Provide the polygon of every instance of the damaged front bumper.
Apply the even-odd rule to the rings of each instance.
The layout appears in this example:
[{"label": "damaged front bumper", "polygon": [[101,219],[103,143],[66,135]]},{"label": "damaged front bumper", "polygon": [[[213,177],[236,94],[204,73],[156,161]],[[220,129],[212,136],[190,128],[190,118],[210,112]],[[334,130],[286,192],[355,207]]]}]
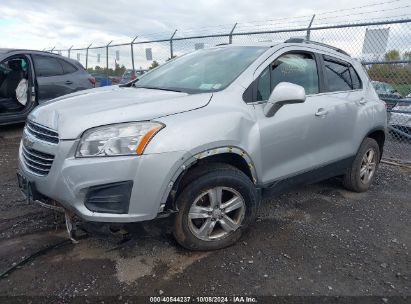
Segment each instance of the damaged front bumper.
[{"label": "damaged front bumper", "polygon": [[28,204],[37,204],[45,208],[62,213],[64,213],[65,219],[65,224],[67,232],[69,237],[73,243],[77,243],[76,236],[76,221],[74,220],[75,216],[73,213],[61,206],[58,202],[47,197],[38,192],[34,183],[29,181],[18,171],[17,176],[18,185],[20,189]]},{"label": "damaged front bumper", "polygon": [[[20,146],[18,168],[22,187],[26,194],[32,201],[53,209],[56,201],[58,206],[77,214],[83,221],[113,223],[126,223],[144,221],[154,219],[163,211],[168,195],[171,190],[174,174],[179,170],[186,159],[186,152],[181,151],[133,156],[76,158],[75,153],[79,140],[62,140],[57,144],[48,144],[41,141],[24,130],[22,142]],[[31,167],[37,158],[46,157],[53,160],[47,165],[48,171],[41,175],[34,172]],[[32,163],[28,164],[25,158],[27,149],[33,152]]]},{"label": "damaged front bumper", "polygon": [[28,204],[37,204],[45,208],[64,213],[65,211],[64,207],[59,204],[56,201],[46,197],[37,191],[35,183],[28,181],[19,171],[17,174],[17,180],[19,188],[22,194],[26,200]]}]

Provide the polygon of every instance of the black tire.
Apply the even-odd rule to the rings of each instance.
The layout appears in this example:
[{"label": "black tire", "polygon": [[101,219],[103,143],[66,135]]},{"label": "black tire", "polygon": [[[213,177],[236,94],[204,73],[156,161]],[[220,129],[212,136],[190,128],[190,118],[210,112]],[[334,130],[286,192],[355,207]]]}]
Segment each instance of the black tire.
[{"label": "black tire", "polygon": [[[175,218],[174,227],[174,237],[181,246],[191,250],[214,250],[224,248],[233,244],[240,238],[243,233],[255,219],[259,200],[258,192],[249,177],[235,167],[224,164],[217,164],[204,164],[203,166],[192,169],[188,174],[189,183],[185,183],[185,186],[177,199],[177,206],[179,211]],[[195,235],[190,227],[189,211],[195,201],[201,194],[215,187],[226,187],[230,189],[234,189],[242,198],[245,206],[239,227],[235,230],[220,238],[213,240],[205,240],[201,239]],[[218,224],[215,224],[216,229]]]},{"label": "black tire", "polygon": [[[374,180],[376,173],[380,160],[380,151],[378,143],[374,139],[370,138],[366,138],[362,143],[353,162],[351,166],[347,171],[344,177],[343,182],[344,187],[351,191],[358,192],[363,192],[367,191]],[[365,155],[370,149],[374,151],[375,155],[375,169],[371,177],[365,181],[361,179],[361,168],[363,164],[363,159]]]}]

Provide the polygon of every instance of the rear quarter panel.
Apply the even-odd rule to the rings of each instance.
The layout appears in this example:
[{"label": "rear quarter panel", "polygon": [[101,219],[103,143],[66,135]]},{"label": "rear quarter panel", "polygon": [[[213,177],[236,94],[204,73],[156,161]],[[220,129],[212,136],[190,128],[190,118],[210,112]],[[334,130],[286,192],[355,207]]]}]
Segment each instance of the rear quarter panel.
[{"label": "rear quarter panel", "polygon": [[364,99],[368,102],[359,110],[358,119],[358,124],[361,125],[361,120],[368,120],[361,128],[362,132],[359,132],[359,135],[356,139],[358,146],[359,146],[364,138],[370,133],[377,130],[381,130],[386,132],[387,128],[387,112],[385,104],[379,97],[374,88],[371,82],[367,73],[361,64],[361,63],[355,60],[352,63],[361,78],[363,85],[363,89]]},{"label": "rear quarter panel", "polygon": [[92,84],[89,80],[90,75],[84,70],[80,69],[74,73],[70,74],[70,80],[71,80],[75,83],[76,83],[75,91],[78,91],[87,89],[94,88]]}]

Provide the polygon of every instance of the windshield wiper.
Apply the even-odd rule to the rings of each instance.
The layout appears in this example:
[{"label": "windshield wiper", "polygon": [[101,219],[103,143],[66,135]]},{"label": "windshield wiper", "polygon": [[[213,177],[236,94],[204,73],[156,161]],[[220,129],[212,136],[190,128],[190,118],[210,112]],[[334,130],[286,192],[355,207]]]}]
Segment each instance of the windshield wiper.
[{"label": "windshield wiper", "polygon": [[156,90],[170,91],[177,92],[182,92],[184,91],[176,89],[170,88],[155,87],[147,86],[138,86],[134,85],[134,87],[139,88],[151,89]]}]

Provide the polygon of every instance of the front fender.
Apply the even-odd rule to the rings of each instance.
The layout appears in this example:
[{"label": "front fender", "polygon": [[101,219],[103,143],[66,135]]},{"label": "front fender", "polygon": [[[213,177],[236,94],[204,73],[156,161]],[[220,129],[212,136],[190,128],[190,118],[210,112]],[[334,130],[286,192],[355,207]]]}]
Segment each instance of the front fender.
[{"label": "front fender", "polygon": [[255,185],[259,184],[258,183],[258,178],[254,163],[248,153],[239,147],[233,146],[217,146],[204,150],[198,149],[194,149],[195,153],[189,152],[181,158],[185,160],[175,169],[175,170],[169,183],[167,184],[169,185],[162,197],[161,202],[161,206],[165,205],[169,197],[172,190],[175,189],[182,177],[189,169],[191,167],[200,160],[205,159],[209,157],[221,154],[232,153],[240,156],[247,164],[252,176],[252,180]]}]

